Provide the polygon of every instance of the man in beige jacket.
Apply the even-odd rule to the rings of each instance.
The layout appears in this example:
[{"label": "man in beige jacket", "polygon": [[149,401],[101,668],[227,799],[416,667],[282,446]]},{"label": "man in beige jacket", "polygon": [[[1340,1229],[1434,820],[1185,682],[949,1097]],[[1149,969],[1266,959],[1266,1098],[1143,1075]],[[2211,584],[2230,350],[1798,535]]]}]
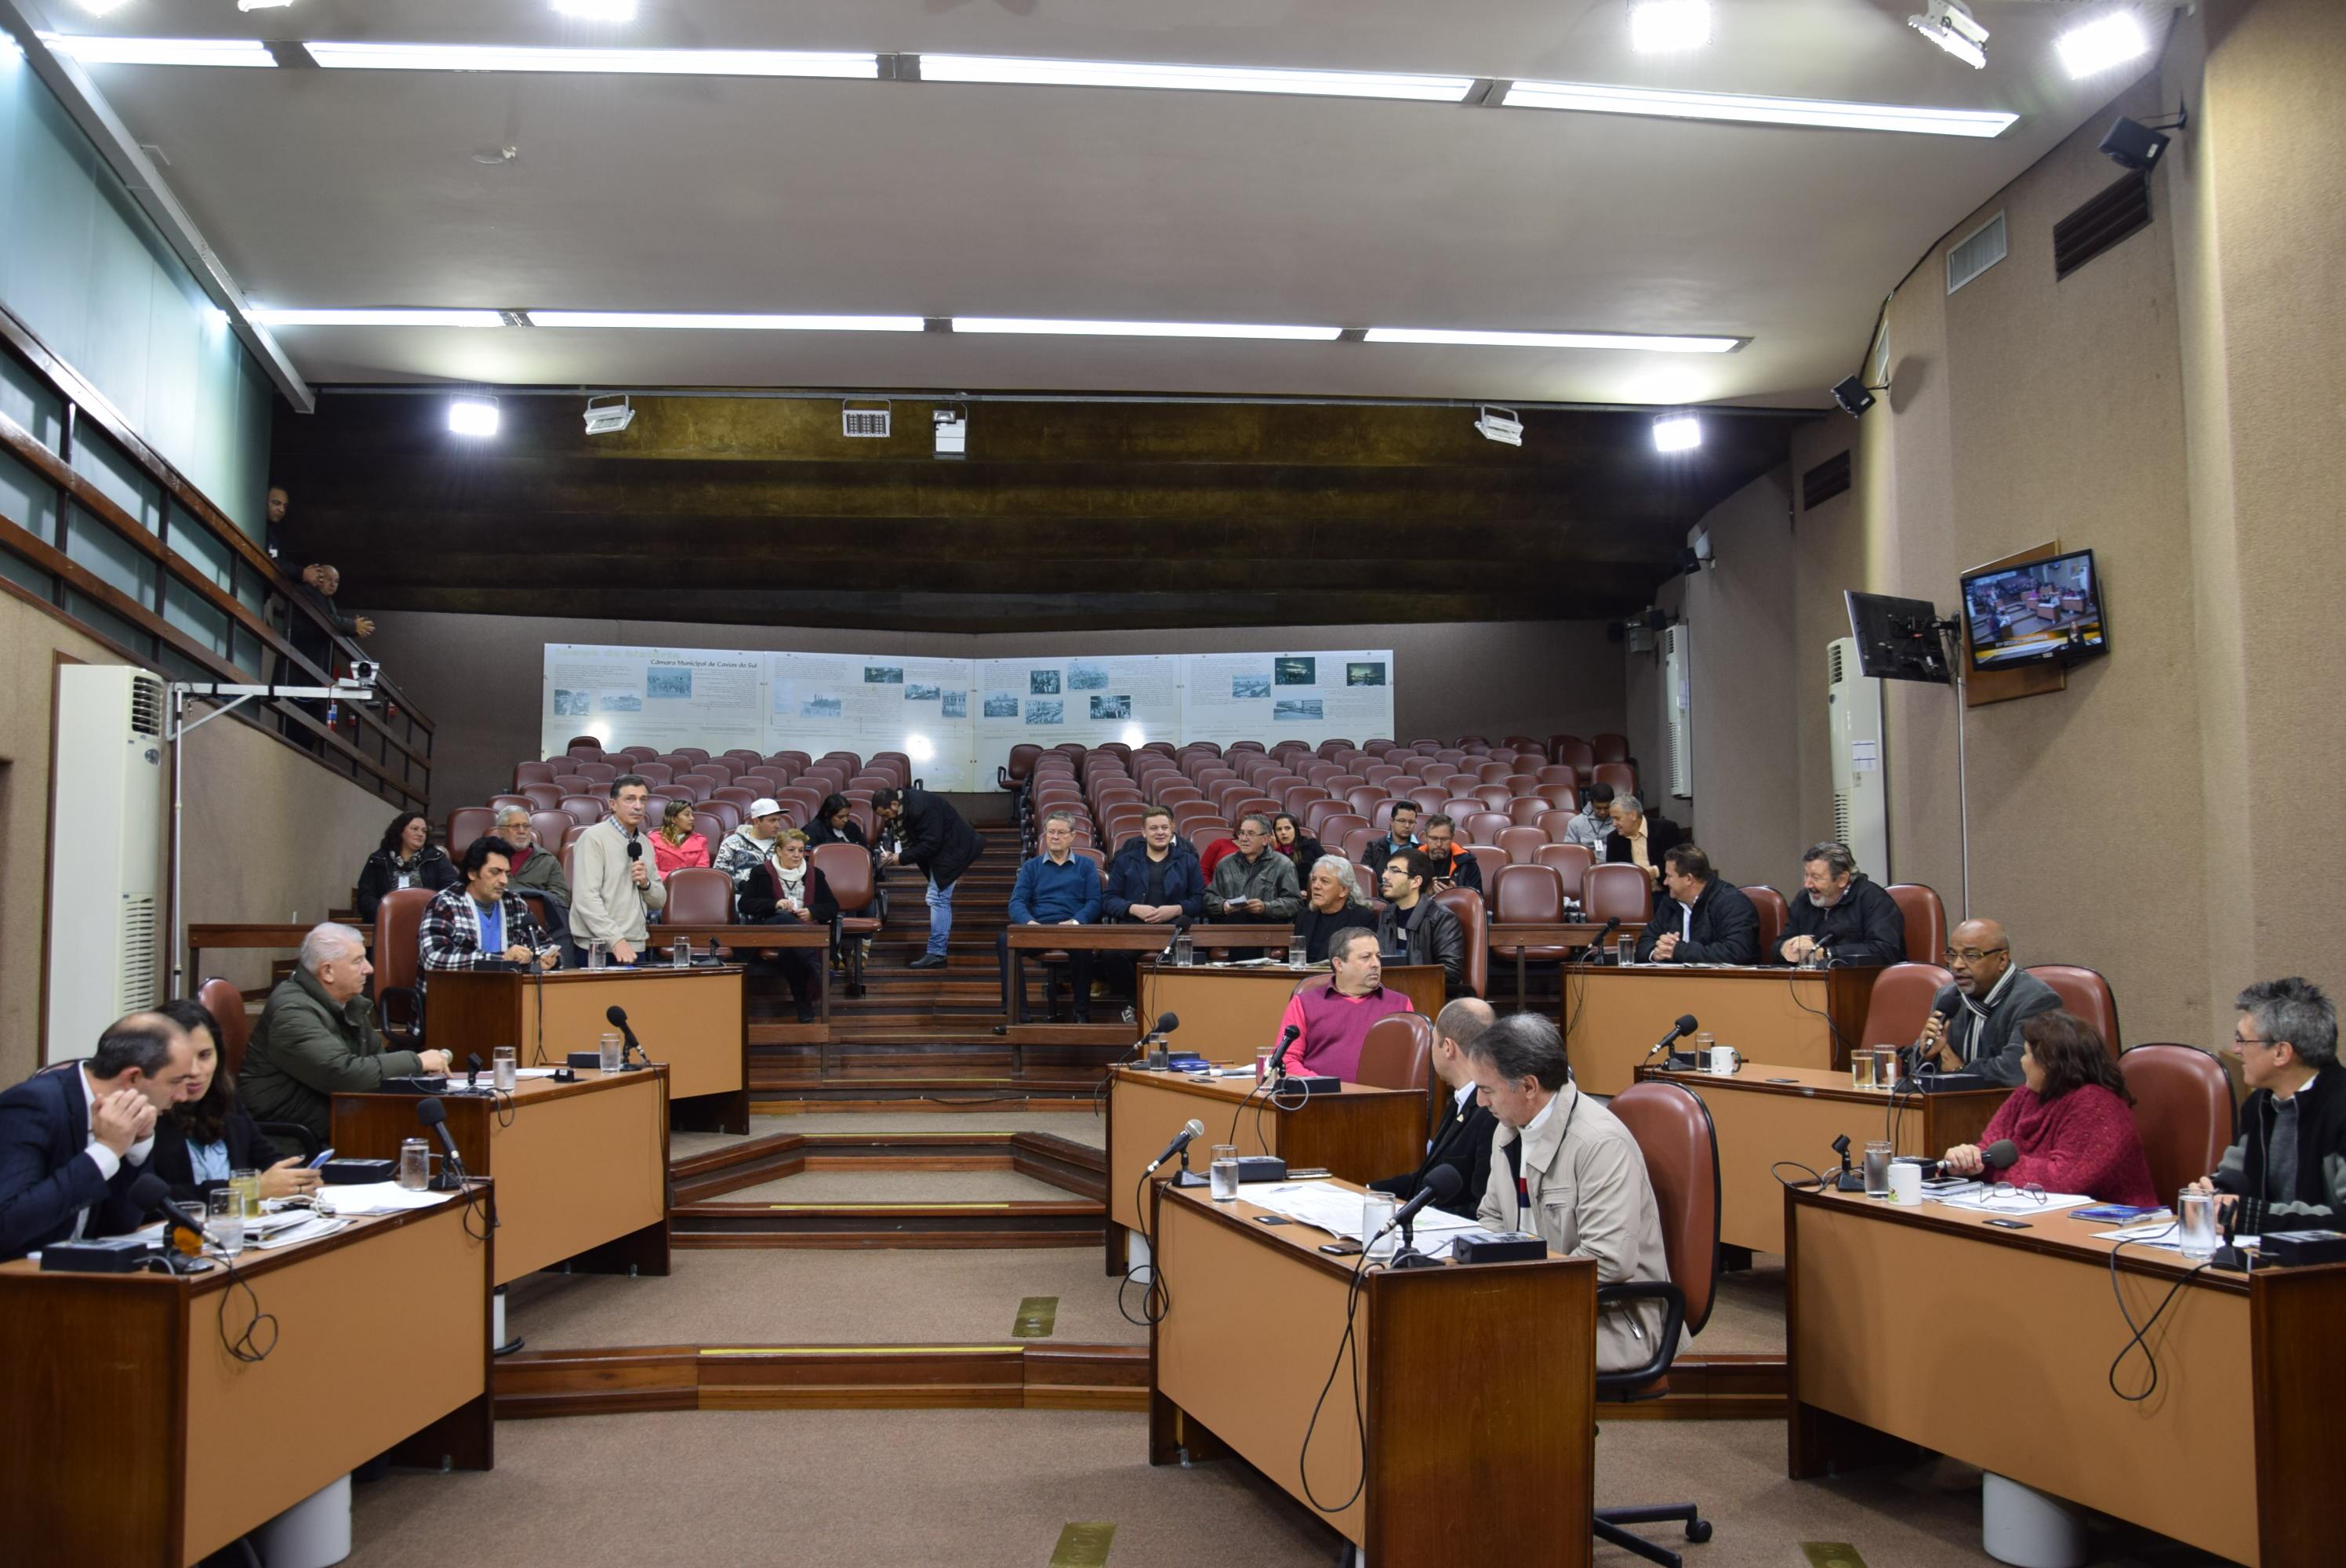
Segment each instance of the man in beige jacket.
[{"label": "man in beige jacket", "polygon": [[574,897],[570,913],[571,937],[582,949],[595,940],[607,943],[612,959],[622,964],[634,963],[648,940],[648,911],[664,907],[665,891],[649,842],[643,834],[648,794],[648,782],[638,775],[622,774],[609,785],[612,814],[584,831],[572,848],[570,878]]},{"label": "man in beige jacket", "polygon": [[[1568,1080],[1566,1051],[1555,1023],[1542,1015],[1522,1013],[1506,1017],[1464,1044],[1479,1098],[1497,1118],[1489,1179],[1477,1212],[1478,1222],[1495,1228],[1536,1231],[1556,1254],[1594,1258],[1599,1285],[1668,1279],[1656,1197],[1639,1148],[1627,1130],[1600,1102],[1581,1094]],[[1599,1371],[1627,1371],[1648,1361],[1666,1319],[1663,1302],[1647,1300],[1599,1305],[1596,1350]]]}]

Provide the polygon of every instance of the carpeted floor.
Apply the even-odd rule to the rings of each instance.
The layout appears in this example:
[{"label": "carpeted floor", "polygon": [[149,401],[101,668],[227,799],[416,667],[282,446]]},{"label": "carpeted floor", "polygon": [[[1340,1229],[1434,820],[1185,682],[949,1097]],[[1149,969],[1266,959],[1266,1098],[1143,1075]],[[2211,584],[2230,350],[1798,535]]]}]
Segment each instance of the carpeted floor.
[{"label": "carpeted floor", "polygon": [[[1106,1123],[1086,1105],[1082,1109],[1061,1112],[1035,1112],[989,1109],[971,1112],[931,1112],[818,1113],[787,1115],[752,1115],[750,1137],[761,1137],[780,1134],[937,1132],[957,1134],[996,1132],[1044,1133],[1097,1148],[1106,1145]],[[680,1159],[741,1142],[738,1135],[715,1133],[678,1132],[671,1135],[671,1159]]]},{"label": "carpeted floor", "polygon": [[864,1169],[849,1166],[813,1170],[723,1195],[714,1201],[728,1203],[954,1203],[1082,1201],[1076,1193],[1010,1169],[963,1171]]},{"label": "carpeted floor", "polygon": [[1784,1313],[1784,1271],[1781,1257],[1766,1254],[1757,1258],[1754,1268],[1719,1275],[1711,1317],[1695,1342],[1698,1353],[1784,1355],[1786,1349]]}]

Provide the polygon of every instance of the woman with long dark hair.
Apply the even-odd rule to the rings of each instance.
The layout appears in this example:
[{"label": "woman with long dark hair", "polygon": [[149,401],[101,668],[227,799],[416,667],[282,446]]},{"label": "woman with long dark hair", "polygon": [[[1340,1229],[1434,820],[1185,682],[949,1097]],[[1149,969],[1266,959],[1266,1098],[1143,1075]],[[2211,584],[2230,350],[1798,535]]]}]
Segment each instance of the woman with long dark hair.
[{"label": "woman with long dark hair", "polygon": [[421,812],[408,811],[399,814],[386,829],[378,850],[366,860],[356,884],[356,909],[361,925],[372,923],[382,897],[393,890],[422,886],[435,892],[457,884],[462,879],[447,855],[431,840],[431,823]]},{"label": "woman with long dark hair", "polygon": [[258,1170],[261,1198],[281,1197],[316,1191],[321,1177],[305,1167],[299,1156],[285,1156],[238,1102],[233,1079],[222,1060],[217,1020],[200,1003],[177,998],[157,1009],[188,1033],[194,1046],[196,1072],[184,1087],[190,1097],[177,1103],[157,1120],[149,1169],[169,1185],[173,1198],[200,1213],[210,1191],[225,1186],[232,1170]]},{"label": "woman with long dark hair", "polygon": [[[2116,1062],[2093,1025],[2064,1010],[2032,1016],[2022,1024],[2024,1085],[2014,1090],[1974,1144],[1950,1148],[1944,1161],[1953,1172],[2063,1194],[2083,1194],[2105,1202],[2152,1207],[2159,1202],[2132,1116],[2130,1095]],[[1999,1173],[1986,1170],[1983,1149],[2007,1139],[2019,1150],[2015,1163]]]}]

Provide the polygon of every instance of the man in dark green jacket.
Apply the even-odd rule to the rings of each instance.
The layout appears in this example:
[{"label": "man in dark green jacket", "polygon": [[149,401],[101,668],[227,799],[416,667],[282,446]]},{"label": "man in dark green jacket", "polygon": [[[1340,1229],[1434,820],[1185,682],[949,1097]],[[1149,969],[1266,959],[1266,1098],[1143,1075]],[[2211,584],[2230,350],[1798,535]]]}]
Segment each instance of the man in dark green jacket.
[{"label": "man in dark green jacket", "polygon": [[322,1143],[330,1136],[331,1095],[334,1093],[376,1090],[385,1078],[448,1071],[448,1052],[388,1050],[373,1019],[372,1003],[362,994],[372,971],[357,930],[329,922],[311,929],[304,941],[297,971],[274,989],[250,1037],[238,1095],[255,1120],[289,1122],[308,1127]]}]

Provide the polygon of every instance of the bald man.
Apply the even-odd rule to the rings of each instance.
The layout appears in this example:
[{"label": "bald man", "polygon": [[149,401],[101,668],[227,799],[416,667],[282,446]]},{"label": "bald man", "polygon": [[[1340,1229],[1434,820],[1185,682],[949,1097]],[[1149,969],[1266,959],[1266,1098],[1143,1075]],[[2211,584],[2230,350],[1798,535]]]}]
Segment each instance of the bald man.
[{"label": "bald man", "polygon": [[1923,1061],[1935,1060],[1943,1071],[1974,1071],[1996,1084],[2017,1085],[2023,1082],[2021,1026],[2028,1018],[2060,1008],[2057,993],[2015,963],[2005,930],[1994,920],[1974,920],[1957,926],[1942,958],[1955,978],[1939,992],[1917,1052]]}]

